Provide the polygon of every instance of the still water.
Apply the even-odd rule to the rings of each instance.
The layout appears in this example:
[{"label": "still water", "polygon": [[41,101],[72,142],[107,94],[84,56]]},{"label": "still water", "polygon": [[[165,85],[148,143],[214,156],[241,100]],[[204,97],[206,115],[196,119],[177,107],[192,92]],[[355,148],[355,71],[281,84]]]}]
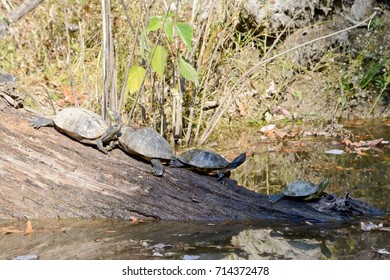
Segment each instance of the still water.
[{"label": "still water", "polygon": [[[369,202],[386,213],[383,217],[362,217],[347,223],[309,224],[293,224],[272,222],[207,224],[202,223],[168,222],[164,221],[148,223],[110,220],[86,220],[68,219],[32,220],[32,232],[26,235],[26,221],[0,221],[0,259],[13,259],[17,258],[44,259],[390,259],[390,231],[376,231],[366,232],[361,229],[361,222],[383,223],[384,227],[390,226],[390,147],[387,143],[360,150],[349,149],[340,143],[341,139],[307,136],[275,141],[261,137],[258,129],[240,134],[230,148],[219,152],[232,155],[240,152],[237,147],[247,147],[248,158],[245,164],[233,172],[231,177],[235,179],[242,185],[261,193],[276,193],[288,182],[301,179],[317,182],[327,176],[331,183],[326,191],[341,196],[348,193],[353,197]],[[390,140],[390,123],[380,122],[375,124],[349,126],[355,135],[354,142],[378,139]],[[335,150],[344,152],[329,152]]]}]

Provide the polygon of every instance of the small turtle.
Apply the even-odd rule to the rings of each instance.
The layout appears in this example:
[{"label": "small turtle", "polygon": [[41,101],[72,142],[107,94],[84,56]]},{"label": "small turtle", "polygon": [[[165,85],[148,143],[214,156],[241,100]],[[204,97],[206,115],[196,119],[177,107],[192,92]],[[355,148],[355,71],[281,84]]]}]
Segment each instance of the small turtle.
[{"label": "small turtle", "polygon": [[232,162],[229,162],[220,155],[212,151],[199,149],[192,149],[180,154],[174,161],[170,162],[173,167],[188,167],[192,169],[201,173],[218,176],[218,181],[221,181],[225,174],[236,168],[246,161],[246,154],[242,153],[235,158]]},{"label": "small turtle", "polygon": [[169,162],[175,158],[173,150],[165,138],[164,138],[152,128],[141,128],[136,130],[130,127],[123,127],[121,130],[120,135],[118,139],[119,147],[127,153],[141,157],[148,161],[150,161],[152,165],[152,171],[153,175],[158,176],[162,176],[164,172],[164,167],[160,161]]},{"label": "small turtle", "polygon": [[286,188],[280,193],[275,194],[269,196],[269,200],[271,203],[275,203],[285,196],[288,197],[301,198],[307,201],[313,200],[319,198],[323,193],[323,191],[327,186],[330,181],[326,178],[317,185],[309,182],[303,181],[296,181],[288,184]]},{"label": "small turtle", "polygon": [[66,134],[72,138],[82,143],[96,145],[99,150],[107,155],[107,151],[103,145],[103,143],[112,141],[117,135],[121,128],[119,115],[113,112],[109,112],[109,116],[114,122],[113,126],[108,126],[102,117],[91,111],[77,107],[68,107],[59,112],[53,119],[43,117],[39,117],[31,121],[32,126],[37,129],[45,126],[54,127],[58,130]]}]

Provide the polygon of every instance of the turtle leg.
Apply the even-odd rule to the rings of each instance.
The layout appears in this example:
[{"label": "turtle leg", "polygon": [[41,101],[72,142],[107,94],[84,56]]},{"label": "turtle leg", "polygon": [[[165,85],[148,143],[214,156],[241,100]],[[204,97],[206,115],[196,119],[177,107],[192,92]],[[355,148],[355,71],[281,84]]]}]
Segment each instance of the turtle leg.
[{"label": "turtle leg", "polygon": [[269,202],[271,203],[275,203],[281,199],[284,195],[281,193],[277,193],[279,194],[269,195]]},{"label": "turtle leg", "polygon": [[39,117],[30,121],[31,125],[35,128],[38,129],[45,126],[54,127],[54,125],[55,125],[53,120],[48,118],[43,117]]},{"label": "turtle leg", "polygon": [[185,164],[184,164],[179,160],[176,158],[175,158],[170,161],[170,165],[171,167],[180,168],[185,167]]},{"label": "turtle leg", "polygon": [[[102,152],[106,154],[109,153],[106,151],[112,150],[118,143],[118,141],[116,139],[120,130],[120,126],[110,126],[101,137],[96,140],[96,144],[98,149]],[[108,149],[104,148],[104,143],[110,141],[108,145],[107,144]]]},{"label": "turtle leg", "polygon": [[156,159],[151,159],[152,168],[152,172],[154,176],[162,177],[161,176],[163,175],[164,171],[164,167],[160,160]]},{"label": "turtle leg", "polygon": [[106,150],[109,151],[113,150],[118,144],[119,146],[119,142],[116,140],[112,140],[114,141],[109,141],[111,142],[107,145],[105,147]]},{"label": "turtle leg", "polygon": [[96,139],[96,142],[95,142],[98,149],[100,151],[105,154],[108,154],[107,150],[104,148],[103,143],[101,139],[102,138]]},{"label": "turtle leg", "polygon": [[101,138],[102,142],[106,142],[113,139],[117,138],[118,134],[120,131],[120,126],[110,126],[105,132],[100,138]]},{"label": "turtle leg", "polygon": [[217,178],[217,182],[222,182],[223,179],[225,175],[223,171],[219,170],[217,170],[216,173],[218,180]]}]

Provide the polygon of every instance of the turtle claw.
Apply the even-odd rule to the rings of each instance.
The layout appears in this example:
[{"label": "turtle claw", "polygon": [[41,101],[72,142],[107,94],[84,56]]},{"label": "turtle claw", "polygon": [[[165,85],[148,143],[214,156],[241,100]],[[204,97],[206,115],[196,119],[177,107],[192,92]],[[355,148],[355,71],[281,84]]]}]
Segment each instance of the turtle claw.
[{"label": "turtle claw", "polygon": [[160,161],[161,160],[156,159],[152,159],[151,161],[152,165],[152,171],[153,175],[159,177],[163,176],[164,171],[164,167]]},{"label": "turtle claw", "polygon": [[169,164],[170,167],[177,168],[181,168],[186,166],[177,159],[175,158],[171,160]]},{"label": "turtle claw", "polygon": [[221,170],[217,170],[216,172],[217,176],[217,182],[219,182],[223,183],[224,174]]},{"label": "turtle claw", "polygon": [[103,153],[107,155],[108,153],[107,149],[103,146],[103,142],[102,141],[98,139],[96,142],[97,149]]}]

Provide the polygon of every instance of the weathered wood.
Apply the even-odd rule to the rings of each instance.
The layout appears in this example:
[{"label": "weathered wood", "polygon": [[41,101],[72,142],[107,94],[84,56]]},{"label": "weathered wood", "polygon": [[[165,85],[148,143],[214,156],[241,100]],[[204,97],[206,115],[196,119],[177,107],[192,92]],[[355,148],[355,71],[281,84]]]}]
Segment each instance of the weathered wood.
[{"label": "weathered wood", "polygon": [[0,219],[20,218],[26,216],[31,218],[76,217],[88,218],[95,217],[129,219],[133,217],[145,219],[222,221],[227,220],[258,220],[271,219],[276,220],[319,221],[343,220],[365,213],[378,214],[377,210],[364,204],[364,211],[355,211],[338,202],[342,215],[323,202],[309,203],[284,199],[275,204],[269,204],[267,196],[259,194],[237,185],[234,180],[225,179],[223,184],[216,182],[216,178],[202,175],[184,169],[166,168],[163,178],[152,176],[150,164],[131,157],[116,148],[107,156],[91,146],[84,145],[73,140],[51,128],[32,129],[28,121],[37,115],[23,109],[12,108],[0,97]]}]

